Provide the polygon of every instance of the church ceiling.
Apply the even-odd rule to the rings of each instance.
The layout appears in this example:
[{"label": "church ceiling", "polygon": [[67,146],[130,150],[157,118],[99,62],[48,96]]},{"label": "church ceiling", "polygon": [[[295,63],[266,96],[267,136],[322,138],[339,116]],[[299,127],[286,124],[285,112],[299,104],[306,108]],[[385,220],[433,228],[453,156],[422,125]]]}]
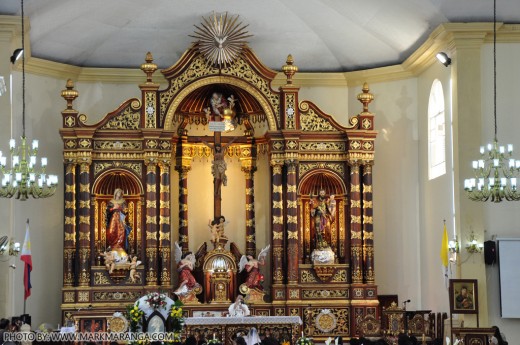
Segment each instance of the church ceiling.
[{"label": "church ceiling", "polygon": [[[136,68],[141,64],[145,52],[152,51],[160,67],[165,68],[175,63],[194,40],[188,36],[195,31],[195,25],[214,11],[240,15],[240,20],[249,25],[248,30],[253,36],[247,40],[264,64],[279,71],[289,53],[293,54],[300,71],[350,71],[401,63],[418,47],[439,24],[447,22],[492,21],[492,0],[382,0],[364,1],[342,0],[273,0],[255,1],[233,0],[220,1],[200,0],[181,1],[165,0],[144,1],[140,0],[25,0],[25,11],[30,20],[32,56],[79,66],[98,67],[121,67]],[[497,19],[507,23],[520,23],[519,0],[499,0]],[[1,0],[0,5],[0,15],[20,15],[20,0]]]}]

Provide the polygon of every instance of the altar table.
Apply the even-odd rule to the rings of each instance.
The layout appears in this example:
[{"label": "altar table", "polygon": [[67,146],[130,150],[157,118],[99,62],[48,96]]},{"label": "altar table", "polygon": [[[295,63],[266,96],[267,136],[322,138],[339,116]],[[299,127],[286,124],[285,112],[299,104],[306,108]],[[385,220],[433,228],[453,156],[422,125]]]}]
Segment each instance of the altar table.
[{"label": "altar table", "polygon": [[191,317],[185,319],[186,330],[187,334],[202,335],[208,340],[214,336],[222,340],[223,345],[231,345],[233,336],[241,332],[245,337],[253,326],[261,333],[269,332],[271,336],[279,340],[287,340],[294,344],[301,334],[302,319],[298,316],[250,316],[248,317]]}]

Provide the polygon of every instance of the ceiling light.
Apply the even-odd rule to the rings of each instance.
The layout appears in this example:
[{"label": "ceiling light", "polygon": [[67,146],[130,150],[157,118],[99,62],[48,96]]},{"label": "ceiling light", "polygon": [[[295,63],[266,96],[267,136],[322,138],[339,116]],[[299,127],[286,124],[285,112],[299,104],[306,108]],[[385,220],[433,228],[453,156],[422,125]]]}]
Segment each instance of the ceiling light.
[{"label": "ceiling light", "polygon": [[[56,190],[58,179],[57,175],[47,175],[45,170],[47,165],[47,158],[41,158],[41,165],[39,169],[37,165],[38,140],[33,140],[32,145],[28,145],[25,132],[25,55],[21,53],[22,59],[22,131],[21,144],[17,147],[15,139],[10,139],[9,144],[11,156],[8,163],[7,157],[0,152],[0,171],[4,176],[0,183],[0,197],[9,198],[14,196],[18,199],[25,200],[30,196],[34,198],[44,198],[52,196]],[[24,28],[24,11],[23,0],[21,0],[21,27]],[[22,29],[22,51],[25,46],[25,31]]]},{"label": "ceiling light", "polygon": [[451,58],[444,52],[440,52],[436,54],[436,58],[443,64],[447,67],[451,64]]},{"label": "ceiling light", "polygon": [[10,58],[11,63],[14,64],[23,54],[24,50],[23,48],[19,48],[15,50]]},{"label": "ceiling light", "polygon": [[469,198],[474,201],[485,201],[489,200],[496,203],[500,202],[504,199],[510,201],[516,201],[520,200],[520,194],[517,188],[517,178],[519,178],[520,166],[520,160],[516,160],[512,157],[513,149],[513,145],[499,146],[497,136],[497,93],[496,49],[496,0],[494,0],[494,17],[493,40],[493,72],[494,108],[493,112],[494,124],[494,142],[487,145],[487,150],[483,145],[480,148],[481,159],[472,162],[475,178],[466,179],[464,182],[464,187]]}]

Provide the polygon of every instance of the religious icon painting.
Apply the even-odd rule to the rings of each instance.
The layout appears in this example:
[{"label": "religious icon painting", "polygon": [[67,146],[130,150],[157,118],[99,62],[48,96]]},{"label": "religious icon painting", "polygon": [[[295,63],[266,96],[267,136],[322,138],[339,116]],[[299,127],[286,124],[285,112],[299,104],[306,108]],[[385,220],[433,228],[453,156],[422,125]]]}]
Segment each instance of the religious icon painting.
[{"label": "religious icon painting", "polygon": [[478,284],[476,279],[450,279],[449,289],[450,303],[450,310],[452,314],[478,314]]}]

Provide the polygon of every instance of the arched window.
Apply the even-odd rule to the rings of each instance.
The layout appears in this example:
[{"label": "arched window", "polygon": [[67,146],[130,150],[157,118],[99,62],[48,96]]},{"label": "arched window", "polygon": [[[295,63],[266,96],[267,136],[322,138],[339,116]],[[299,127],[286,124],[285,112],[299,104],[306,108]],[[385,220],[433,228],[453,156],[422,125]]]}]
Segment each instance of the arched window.
[{"label": "arched window", "polygon": [[441,82],[436,79],[433,83],[431,88],[428,106],[428,150],[429,178],[430,180],[445,174],[446,170],[445,132],[445,104],[443,90]]}]

